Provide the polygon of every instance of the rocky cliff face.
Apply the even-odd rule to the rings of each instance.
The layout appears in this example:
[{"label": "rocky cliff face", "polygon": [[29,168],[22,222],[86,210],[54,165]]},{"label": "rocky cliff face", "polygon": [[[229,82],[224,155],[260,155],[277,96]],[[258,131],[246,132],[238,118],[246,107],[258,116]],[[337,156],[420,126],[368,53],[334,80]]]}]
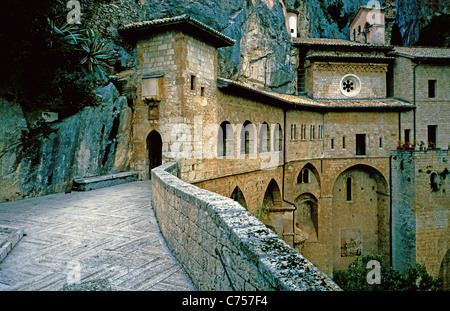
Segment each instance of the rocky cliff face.
[{"label": "rocky cliff face", "polygon": [[95,91],[102,99],[100,106],[85,108],[79,113],[60,122],[48,123],[38,123],[29,128],[20,106],[0,99],[0,110],[5,118],[0,124],[0,132],[2,136],[0,140],[0,202],[57,192],[71,189],[73,179],[77,177],[92,176],[128,170],[130,166],[131,121],[132,117],[131,110],[127,105],[127,99],[119,94],[112,83]]},{"label": "rocky cliff face", "polygon": [[[82,1],[82,25],[96,31],[107,41],[112,57],[106,66],[109,77],[105,77],[105,86],[97,90],[97,94],[102,97],[101,105],[84,109],[75,115],[50,124],[30,122],[30,117],[24,115],[20,106],[0,98],[0,109],[4,117],[0,127],[0,201],[10,200],[66,190],[70,188],[73,178],[103,174],[132,169],[132,147],[131,142],[132,120],[132,102],[135,95],[134,46],[118,35],[117,28],[128,23],[187,14],[237,40],[235,46],[219,49],[219,75],[226,78],[243,79],[259,87],[285,93],[294,93],[296,76],[295,52],[291,45],[286,23],[286,11],[293,10],[299,13],[298,37],[318,37],[347,39],[349,35],[349,25],[359,6],[366,4],[368,0],[139,0],[132,1],[114,0]],[[392,16],[405,44],[410,45],[417,41],[419,32],[439,14],[448,14],[449,1],[399,0],[380,0],[380,4],[386,7]]]}]

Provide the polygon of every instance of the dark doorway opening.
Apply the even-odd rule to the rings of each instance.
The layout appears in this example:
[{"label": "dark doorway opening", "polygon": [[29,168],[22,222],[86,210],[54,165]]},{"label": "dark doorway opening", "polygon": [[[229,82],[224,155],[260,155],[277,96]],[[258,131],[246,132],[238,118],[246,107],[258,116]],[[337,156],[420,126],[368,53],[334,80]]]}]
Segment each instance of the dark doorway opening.
[{"label": "dark doorway opening", "polygon": [[428,147],[432,149],[436,148],[437,138],[437,125],[428,125]]},{"label": "dark doorway opening", "polygon": [[149,177],[151,180],[151,170],[156,167],[162,164],[162,140],[160,135],[157,131],[153,130],[148,136],[146,140],[147,146],[148,155],[149,171]]}]

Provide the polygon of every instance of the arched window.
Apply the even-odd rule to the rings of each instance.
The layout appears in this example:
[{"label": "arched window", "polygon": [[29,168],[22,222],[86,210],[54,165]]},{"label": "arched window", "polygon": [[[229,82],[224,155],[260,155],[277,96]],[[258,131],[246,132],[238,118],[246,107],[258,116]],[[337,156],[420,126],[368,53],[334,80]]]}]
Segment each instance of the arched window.
[{"label": "arched window", "polygon": [[224,157],[230,154],[231,150],[232,150],[233,136],[231,125],[229,122],[225,121],[220,124],[219,130],[218,128],[217,143],[217,156],[220,157]]},{"label": "arched window", "polygon": [[253,125],[250,121],[245,121],[245,122],[241,131],[241,154],[252,154],[254,151],[254,137],[255,133]]},{"label": "arched window", "polygon": [[274,151],[282,151],[283,140],[283,136],[282,129],[279,123],[275,125],[274,134]]},{"label": "arched window", "polygon": [[352,201],[352,179],[351,177],[347,177],[346,182],[346,192],[347,200],[348,202]]},{"label": "arched window", "polygon": [[270,150],[270,129],[267,123],[265,122],[263,122],[260,128],[259,151],[260,152],[269,152]]},{"label": "arched window", "polygon": [[310,181],[310,170],[308,168],[304,168],[300,173],[297,178],[297,183],[309,183]]}]

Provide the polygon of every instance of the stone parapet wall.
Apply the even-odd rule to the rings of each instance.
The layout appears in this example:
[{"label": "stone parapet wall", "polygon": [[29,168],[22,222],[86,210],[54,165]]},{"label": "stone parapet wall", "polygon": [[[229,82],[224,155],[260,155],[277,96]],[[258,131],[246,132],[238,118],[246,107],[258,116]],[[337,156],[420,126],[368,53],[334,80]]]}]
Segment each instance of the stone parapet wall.
[{"label": "stone parapet wall", "polygon": [[323,290],[328,291],[341,289],[306,259],[283,241],[235,201],[184,182],[176,177],[178,169],[177,162],[167,163],[152,170],[152,203],[162,233],[170,249],[198,290]]}]

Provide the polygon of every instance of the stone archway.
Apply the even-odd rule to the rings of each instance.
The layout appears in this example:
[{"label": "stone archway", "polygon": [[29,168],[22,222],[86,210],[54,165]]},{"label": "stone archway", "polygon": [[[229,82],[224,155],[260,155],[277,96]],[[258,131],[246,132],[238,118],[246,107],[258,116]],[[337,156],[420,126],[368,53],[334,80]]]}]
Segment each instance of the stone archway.
[{"label": "stone archway", "polygon": [[273,178],[269,183],[267,188],[265,194],[263,201],[263,205],[268,208],[277,207],[283,206],[282,205],[282,201],[280,189],[277,183]]},{"label": "stone archway", "polygon": [[332,239],[333,261],[334,270],[346,269],[356,256],[364,254],[381,254],[386,263],[390,261],[390,222],[388,184],[383,175],[373,167],[366,165],[355,165],[345,170],[337,177],[333,188],[332,211]]},{"label": "stone archway", "polygon": [[313,195],[309,193],[305,193],[298,196],[294,202],[297,207],[296,216],[296,226],[304,232],[308,234],[308,238],[307,242],[317,242],[318,238],[318,202],[317,198]]},{"label": "stone archway", "polygon": [[156,167],[162,164],[162,140],[160,135],[156,130],[152,130],[154,131],[151,131],[146,140],[148,156],[148,166],[149,180],[151,177],[151,170]]},{"label": "stone archway", "polygon": [[234,200],[236,201],[245,208],[247,209],[247,205],[244,194],[238,186],[236,186],[230,197]]}]

